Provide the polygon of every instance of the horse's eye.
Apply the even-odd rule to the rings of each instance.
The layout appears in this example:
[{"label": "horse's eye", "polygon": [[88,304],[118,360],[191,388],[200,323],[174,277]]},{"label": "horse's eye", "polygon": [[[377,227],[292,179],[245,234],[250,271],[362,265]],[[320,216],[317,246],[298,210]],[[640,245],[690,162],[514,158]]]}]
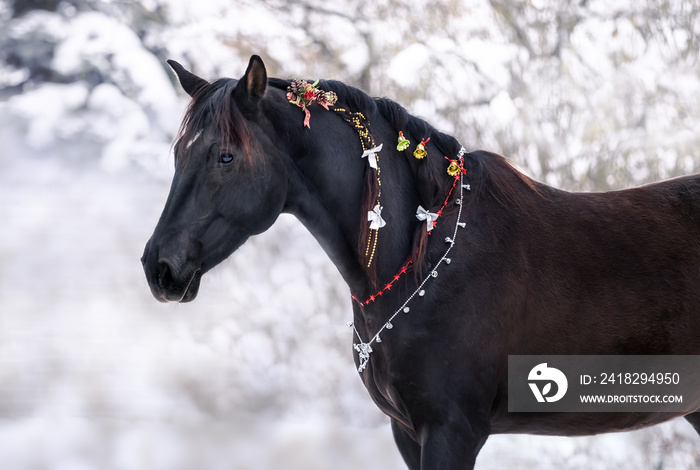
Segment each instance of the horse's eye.
[{"label": "horse's eye", "polygon": [[228,164],[232,162],[234,158],[232,154],[228,153],[222,153],[219,157],[219,162],[224,164]]}]

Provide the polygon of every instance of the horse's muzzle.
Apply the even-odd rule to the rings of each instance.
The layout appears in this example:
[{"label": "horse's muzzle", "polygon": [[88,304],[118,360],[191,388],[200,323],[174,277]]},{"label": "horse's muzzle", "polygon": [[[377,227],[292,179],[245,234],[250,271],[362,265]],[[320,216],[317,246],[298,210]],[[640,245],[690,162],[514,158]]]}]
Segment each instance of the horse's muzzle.
[{"label": "horse's muzzle", "polygon": [[194,300],[198,292],[202,274],[202,268],[176,252],[168,255],[167,250],[159,249],[153,246],[152,240],[147,243],[141,260],[149,286],[154,297],[160,302],[188,302]]}]

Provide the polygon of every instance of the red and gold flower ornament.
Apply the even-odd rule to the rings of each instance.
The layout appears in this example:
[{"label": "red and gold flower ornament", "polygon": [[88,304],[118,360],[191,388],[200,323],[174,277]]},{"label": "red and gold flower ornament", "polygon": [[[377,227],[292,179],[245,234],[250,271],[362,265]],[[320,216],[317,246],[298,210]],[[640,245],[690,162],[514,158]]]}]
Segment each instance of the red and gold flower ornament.
[{"label": "red and gold flower ornament", "polygon": [[289,102],[301,108],[305,112],[304,126],[310,128],[310,113],[307,107],[314,103],[319,104],[327,110],[337,102],[337,96],[335,92],[322,90],[316,87],[320,80],[316,80],[312,85],[304,80],[293,80],[287,90],[287,98]]}]

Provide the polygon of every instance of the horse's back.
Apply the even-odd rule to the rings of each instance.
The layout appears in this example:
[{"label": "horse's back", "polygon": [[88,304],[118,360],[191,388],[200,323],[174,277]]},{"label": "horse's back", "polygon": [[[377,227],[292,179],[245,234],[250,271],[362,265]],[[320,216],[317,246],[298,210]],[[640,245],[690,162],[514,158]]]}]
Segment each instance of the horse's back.
[{"label": "horse's back", "polygon": [[700,354],[700,174],[626,190],[603,193],[568,193],[560,191],[545,193],[540,204],[543,214],[524,230],[530,240],[525,246],[528,293],[524,309],[542,320],[539,324],[540,333],[551,335],[548,349],[575,354]]},{"label": "horse's back", "polygon": [[[541,186],[536,206],[540,212],[536,216],[524,218],[515,231],[521,240],[513,240],[511,253],[518,264],[519,283],[527,287],[514,295],[504,291],[504,304],[521,306],[521,312],[515,315],[499,312],[511,319],[502,331],[502,357],[512,354],[616,354],[639,355],[666,354],[700,354],[700,174],[625,190],[602,193],[570,193]],[[673,413],[617,413],[567,414],[547,413],[539,415],[507,413],[506,402],[501,401],[492,417],[492,433],[526,432],[539,434],[580,435],[640,428],[671,419]],[[500,392],[506,397],[507,384],[504,377]],[[517,303],[510,295],[522,297]]]}]

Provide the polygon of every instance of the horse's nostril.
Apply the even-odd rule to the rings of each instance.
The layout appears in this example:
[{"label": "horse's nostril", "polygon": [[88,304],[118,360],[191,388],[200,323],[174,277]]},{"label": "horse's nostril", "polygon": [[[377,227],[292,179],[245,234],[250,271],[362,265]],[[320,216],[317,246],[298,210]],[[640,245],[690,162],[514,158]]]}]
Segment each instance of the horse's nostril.
[{"label": "horse's nostril", "polygon": [[159,285],[162,287],[172,284],[174,279],[171,264],[167,260],[161,259],[158,262],[157,270],[158,276]]}]

